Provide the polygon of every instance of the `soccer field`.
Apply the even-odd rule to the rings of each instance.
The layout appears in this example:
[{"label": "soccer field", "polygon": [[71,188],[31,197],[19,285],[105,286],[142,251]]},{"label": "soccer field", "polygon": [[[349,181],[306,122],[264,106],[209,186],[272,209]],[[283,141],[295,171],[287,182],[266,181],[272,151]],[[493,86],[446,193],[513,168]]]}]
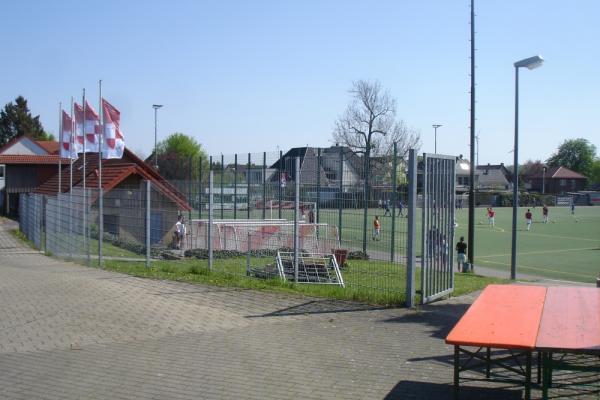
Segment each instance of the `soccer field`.
[{"label": "soccer field", "polygon": [[[518,214],[517,239],[517,273],[542,276],[554,279],[594,283],[596,278],[600,273],[600,207],[576,207],[575,215],[571,215],[569,207],[550,207],[549,212],[549,224],[543,223],[541,206],[535,209],[531,208],[533,216],[533,223],[530,231],[526,231],[525,214],[528,208],[520,208]],[[512,208],[496,208],[495,228],[490,227],[487,222],[486,208],[477,208],[476,213],[475,238],[475,264],[504,271],[510,276]],[[467,227],[468,209],[458,210],[458,219],[459,226],[456,231],[456,237],[467,236]]]},{"label": "soccer field", "polygon": [[[542,207],[531,209],[533,216],[533,223],[530,231],[526,231],[525,216],[526,208],[520,208],[518,214],[517,269],[518,273],[547,277],[553,279],[586,282],[595,282],[595,278],[600,274],[600,207],[585,207],[577,206],[573,217],[569,207],[551,207],[549,211],[549,224],[542,224]],[[495,228],[488,225],[485,207],[475,209],[475,265],[506,271],[506,277],[510,278],[512,208],[496,208]],[[383,215],[383,209],[369,209],[367,223],[367,249],[371,257],[384,260],[389,258],[391,243],[391,217]],[[342,247],[361,250],[363,234],[363,209],[344,209],[342,221]],[[394,241],[396,256],[405,254],[407,223],[407,218],[395,218],[396,225]],[[467,241],[467,227],[468,209],[457,210],[457,227],[455,237],[455,242],[463,235]],[[338,226],[338,211],[333,209],[321,209],[319,222]],[[381,236],[379,241],[372,241],[372,222],[375,215],[379,215],[381,222]],[[417,254],[420,254],[420,208],[417,212]],[[282,217],[292,219],[294,213],[290,210],[283,210]],[[262,211],[254,209],[251,213],[251,218],[260,218]],[[238,218],[246,218],[246,212],[238,212]],[[231,211],[224,211],[225,218],[232,217]],[[216,217],[220,217],[217,206],[215,210]],[[269,218],[271,213],[267,211],[265,216]],[[272,216],[277,217],[276,209]]]}]

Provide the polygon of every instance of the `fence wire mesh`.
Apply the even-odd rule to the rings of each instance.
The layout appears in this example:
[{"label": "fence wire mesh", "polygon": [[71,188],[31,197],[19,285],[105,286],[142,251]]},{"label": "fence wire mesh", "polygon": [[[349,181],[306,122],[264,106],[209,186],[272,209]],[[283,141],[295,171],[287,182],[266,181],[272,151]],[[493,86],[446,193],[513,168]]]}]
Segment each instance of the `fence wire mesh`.
[{"label": "fence wire mesh", "polygon": [[[103,194],[103,234],[100,238],[98,189],[75,187],[71,192],[59,195],[27,194],[20,198],[21,230],[39,247],[59,257],[85,259],[94,264],[101,256],[104,260],[141,261],[148,259],[171,259],[174,265],[194,266],[255,279],[270,279],[278,275],[277,254],[294,253],[294,274],[288,281],[330,283],[343,281],[345,290],[373,293],[381,301],[403,299],[406,285],[407,199],[406,169],[404,159],[393,153],[367,159],[341,145],[327,148],[301,148],[288,151],[223,155],[206,158],[174,157],[161,163],[177,165],[176,172],[171,171],[169,183],[151,181],[150,207],[147,206],[146,181],[133,175]],[[331,256],[335,260],[340,276],[332,273]],[[213,197],[212,225],[209,214],[209,197]],[[213,173],[213,185],[209,185],[209,173]],[[99,251],[99,239],[103,242],[101,255]],[[294,167],[299,158],[299,171]],[[208,261],[211,252],[214,260]]]}]

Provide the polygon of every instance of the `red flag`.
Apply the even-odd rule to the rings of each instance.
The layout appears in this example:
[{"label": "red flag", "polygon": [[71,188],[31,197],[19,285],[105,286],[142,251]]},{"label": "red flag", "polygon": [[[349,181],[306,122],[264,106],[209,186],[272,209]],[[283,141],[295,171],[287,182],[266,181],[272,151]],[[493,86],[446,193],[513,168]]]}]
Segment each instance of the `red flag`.
[{"label": "red flag", "polygon": [[60,134],[61,138],[60,156],[64,158],[77,159],[77,152],[73,142],[73,122],[71,117],[63,109],[62,114],[62,130]]},{"label": "red flag", "polygon": [[122,158],[124,147],[124,136],[120,128],[120,112],[106,100],[102,99],[103,114],[104,122],[103,158]]}]

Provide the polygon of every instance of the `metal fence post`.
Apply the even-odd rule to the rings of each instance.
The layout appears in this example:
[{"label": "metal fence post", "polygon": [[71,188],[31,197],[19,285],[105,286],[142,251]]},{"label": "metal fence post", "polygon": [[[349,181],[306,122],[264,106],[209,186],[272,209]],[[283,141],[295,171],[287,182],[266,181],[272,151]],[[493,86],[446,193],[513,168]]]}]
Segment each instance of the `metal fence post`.
[{"label": "metal fence post", "polygon": [[[408,193],[407,216],[408,220],[407,233],[407,252],[406,303],[407,307],[412,308],[415,304],[415,265],[416,259],[415,254],[416,248],[415,244],[416,236],[416,220],[417,198],[417,162],[415,149],[409,149],[408,176]],[[422,249],[423,257],[425,254],[425,249]]]},{"label": "metal fence post", "polygon": [[262,173],[263,195],[263,199],[262,204],[263,202],[262,216],[262,220],[266,219],[266,152],[263,152],[263,164]]},{"label": "metal fence post", "polygon": [[394,263],[395,255],[395,220],[396,216],[395,209],[395,205],[397,201],[397,193],[396,189],[397,179],[397,143],[395,142],[393,143],[392,178],[391,176],[392,182],[392,190],[391,199],[392,205],[391,209],[392,217],[391,232],[390,255],[390,261]]},{"label": "metal fence post", "polygon": [[281,219],[282,217],[282,211],[283,191],[282,179],[283,177],[283,166],[284,162],[283,157],[283,153],[280,149],[279,156],[279,172],[278,193],[278,218]]},{"label": "metal fence post", "polygon": [[339,193],[340,199],[338,203],[338,222],[339,240],[341,246],[342,240],[342,234],[343,212],[344,199],[343,186],[343,148],[339,147],[339,188]]},{"label": "metal fence post", "polygon": [[368,173],[369,157],[367,152],[364,157],[364,168],[363,177],[364,181],[363,196],[363,202],[364,200],[363,209],[363,238],[362,249],[365,254],[367,251],[367,236],[368,204]]},{"label": "metal fence post", "polygon": [[320,200],[321,196],[321,148],[318,148],[317,153],[317,166],[316,170],[317,176],[317,189],[316,198],[317,196],[316,205],[316,218],[315,222],[318,223],[320,222],[320,208],[321,204]]},{"label": "metal fence post", "polygon": [[[192,189],[193,187],[192,168],[193,158],[191,155],[189,158],[189,163],[188,168],[189,172],[188,193],[188,204],[192,205],[193,203],[193,193]],[[191,224],[192,216],[192,208],[191,206],[188,215],[188,220]]]},{"label": "metal fence post", "polygon": [[98,259],[99,268],[103,268],[103,237],[104,233],[103,224],[103,188],[101,187],[97,190],[99,190],[99,204],[98,227],[98,253],[99,261]]},{"label": "metal fence post", "polygon": [[151,253],[150,249],[151,243],[150,237],[151,239],[151,183],[149,179],[146,182],[146,268],[150,268],[150,257]]},{"label": "metal fence post", "polygon": [[234,156],[234,204],[233,215],[234,219],[237,219],[237,183],[238,163],[238,157],[237,152]]},{"label": "metal fence post", "polygon": [[248,231],[247,238],[247,248],[246,267],[246,275],[250,277],[251,263],[251,235],[250,231]]},{"label": "metal fence post", "polygon": [[221,167],[220,188],[220,197],[221,201],[220,214],[220,218],[223,219],[224,217],[224,170],[225,172],[224,165],[224,156],[225,155],[221,154]]},{"label": "metal fence post", "polygon": [[251,162],[251,153],[248,153],[248,157],[247,170],[246,175],[247,173],[247,219],[250,219],[250,184],[251,178],[250,174]]},{"label": "metal fence post", "polygon": [[202,158],[203,157],[199,156],[199,166],[198,175],[199,173],[198,180],[198,218],[201,219],[202,217],[202,165]]},{"label": "metal fence post", "polygon": [[294,219],[294,280],[297,284],[298,280],[299,253],[299,213],[300,191],[300,158],[296,156],[295,161],[295,184]]},{"label": "metal fence post", "polygon": [[209,172],[209,209],[208,228],[207,232],[208,236],[208,270],[211,271],[213,266],[213,253],[212,236],[213,214],[213,182],[214,178],[212,168]]}]

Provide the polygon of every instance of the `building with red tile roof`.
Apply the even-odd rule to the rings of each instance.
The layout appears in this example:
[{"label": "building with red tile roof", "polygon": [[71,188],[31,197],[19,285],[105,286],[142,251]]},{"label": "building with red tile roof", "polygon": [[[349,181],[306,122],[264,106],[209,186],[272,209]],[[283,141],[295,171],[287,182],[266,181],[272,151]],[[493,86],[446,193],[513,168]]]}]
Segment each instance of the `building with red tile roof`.
[{"label": "building with red tile roof", "polygon": [[543,188],[545,193],[554,194],[563,194],[569,192],[575,192],[585,189],[587,182],[587,178],[581,174],[562,166],[556,167],[547,167],[545,173],[543,170],[535,172],[524,179],[525,183],[529,185],[530,190],[541,192]]}]

